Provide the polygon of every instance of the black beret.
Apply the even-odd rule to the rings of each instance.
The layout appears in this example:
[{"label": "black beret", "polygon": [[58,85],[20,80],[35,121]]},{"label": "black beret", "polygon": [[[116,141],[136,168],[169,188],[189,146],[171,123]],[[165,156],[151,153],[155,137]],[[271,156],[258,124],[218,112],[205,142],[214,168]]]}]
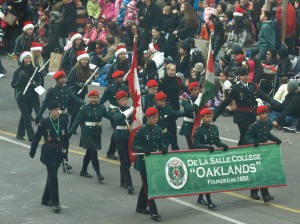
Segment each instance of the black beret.
[{"label": "black beret", "polygon": [[50,101],[48,104],[48,109],[51,110],[52,110],[56,108],[60,108],[60,104],[56,101]]}]

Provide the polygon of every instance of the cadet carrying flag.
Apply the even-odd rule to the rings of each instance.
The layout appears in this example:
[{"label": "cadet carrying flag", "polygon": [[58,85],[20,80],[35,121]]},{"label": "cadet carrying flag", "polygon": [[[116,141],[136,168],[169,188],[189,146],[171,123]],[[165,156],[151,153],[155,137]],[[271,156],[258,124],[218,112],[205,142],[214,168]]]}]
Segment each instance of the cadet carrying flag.
[{"label": "cadet carrying flag", "polygon": [[132,58],[132,62],[130,70],[128,76],[129,91],[132,98],[133,104],[134,109],[132,115],[132,120],[130,137],[128,145],[129,155],[130,161],[133,162],[136,160],[136,156],[133,156],[132,153],[131,147],[136,131],[143,125],[142,112],[141,95],[139,82],[137,72],[137,47],[136,38],[134,38],[133,54]]},{"label": "cadet carrying flag", "polygon": [[200,125],[201,121],[200,111],[204,108],[206,103],[212,98],[215,96],[215,87],[214,76],[215,78],[214,63],[213,56],[211,46],[211,36],[210,38],[209,47],[207,63],[206,70],[206,74],[204,83],[204,87],[200,101],[199,109],[196,113],[194,121],[192,136],[193,136],[194,132],[194,129]]}]

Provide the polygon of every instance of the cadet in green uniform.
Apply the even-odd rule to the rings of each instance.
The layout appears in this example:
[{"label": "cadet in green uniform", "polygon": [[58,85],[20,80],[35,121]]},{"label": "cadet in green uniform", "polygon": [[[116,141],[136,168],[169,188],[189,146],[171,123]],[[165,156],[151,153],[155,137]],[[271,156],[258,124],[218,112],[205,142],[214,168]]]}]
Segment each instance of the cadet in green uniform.
[{"label": "cadet in green uniform", "polygon": [[[162,129],[157,125],[158,119],[158,113],[157,108],[149,107],[145,113],[147,119],[147,123],[140,128],[136,133],[132,146],[132,149],[136,151],[145,153],[145,156],[150,156],[151,152],[162,151],[162,154],[166,154],[168,152],[167,147],[163,146],[162,135]],[[145,166],[144,156],[138,156],[137,160],[135,164],[135,169],[139,171],[141,176],[142,182],[142,186],[139,194],[137,203],[136,212],[147,215],[151,215],[151,219],[157,221],[161,219],[161,215],[158,213],[156,205],[154,199],[148,199],[147,173]],[[149,206],[149,209],[146,207]]]},{"label": "cadet in green uniform", "polygon": [[[60,105],[60,117],[62,117],[69,121],[69,117],[68,110],[72,104],[76,103],[76,104],[80,105],[84,104],[84,101],[80,99],[80,98],[73,94],[70,88],[64,85],[66,80],[64,71],[58,71],[53,75],[53,79],[55,79],[56,83],[57,84],[53,87],[49,88],[47,92],[44,100],[35,121],[38,123],[47,107],[47,105],[50,101],[57,100]],[[66,170],[70,170],[72,167],[66,163]]]},{"label": "cadet in green uniform", "polygon": [[[277,143],[277,144],[281,144],[281,140],[275,136],[270,132],[273,126],[271,122],[268,119],[268,107],[266,106],[259,106],[257,109],[258,121],[250,125],[250,126],[245,136],[245,144],[254,144],[255,147],[258,147],[260,143],[265,143],[269,140],[270,140]],[[268,188],[262,188],[260,189],[264,202],[268,202],[275,199],[274,198],[274,197],[269,194]],[[258,200],[261,198],[256,194],[258,193],[258,189],[251,189],[250,194],[253,199]]]},{"label": "cadet in green uniform", "polygon": [[[194,149],[201,149],[208,148],[211,153],[214,152],[214,145],[218,147],[223,147],[223,151],[227,151],[228,150],[228,146],[226,144],[222,143],[219,137],[219,132],[217,126],[213,124],[211,124],[212,120],[212,112],[209,108],[205,108],[200,111],[200,115],[202,118],[202,122],[200,126],[195,129],[193,137],[194,147]],[[207,205],[209,209],[213,209],[217,206],[211,201],[210,194],[206,194],[207,202],[203,200],[203,196],[204,195],[200,194],[197,201],[198,203],[203,205]]]},{"label": "cadet in green uniform", "polygon": [[244,137],[249,127],[256,119],[255,109],[257,105],[256,99],[259,98],[273,104],[277,102],[271,98],[271,97],[260,90],[255,83],[249,82],[249,73],[247,68],[242,68],[237,72],[240,77],[240,82],[232,86],[232,90],[225,99],[219,106],[214,113],[213,118],[213,123],[217,118],[230,103],[235,100],[237,108],[234,114],[234,118],[233,120],[238,126],[240,134],[240,138],[238,144],[239,145],[243,145]]},{"label": "cadet in green uniform", "polygon": [[68,132],[67,128],[68,124],[67,120],[59,116],[59,112],[60,110],[58,101],[52,101],[48,103],[48,108],[50,112],[50,116],[47,118],[40,121],[37,131],[32,141],[30,152],[29,154],[31,158],[34,158],[39,142],[42,136],[44,137],[44,142],[41,149],[41,154],[40,159],[43,164],[47,166],[47,174],[48,174],[44,192],[42,198],[42,205],[53,206],[54,212],[58,213],[62,210],[59,204],[58,179],[57,175],[58,169],[63,158],[65,158],[67,154],[65,153],[68,149],[69,145],[68,136]]},{"label": "cadet in green uniform", "polygon": [[121,187],[127,189],[128,193],[131,194],[133,193],[134,189],[132,186],[132,180],[130,172],[130,168],[131,164],[129,157],[128,150],[128,143],[130,136],[130,127],[131,119],[129,119],[133,111],[133,107],[127,106],[128,100],[128,94],[124,91],[120,91],[116,93],[116,99],[120,107],[112,109],[112,116],[116,127],[114,131],[114,139],[119,156],[120,162],[120,178],[121,176],[120,183]]},{"label": "cadet in green uniform", "polygon": [[[127,86],[123,84],[123,82],[124,72],[122,71],[116,70],[112,75],[113,80],[114,78],[114,84],[110,85],[104,92],[99,102],[100,104],[104,104],[107,100],[110,103],[108,111],[110,112],[113,109],[118,108],[118,103],[116,99],[115,100],[115,96],[117,92],[122,90],[128,93],[129,95],[129,91]],[[112,160],[116,160],[119,158],[113,154],[116,152],[116,147],[114,141],[114,134],[112,134],[111,139],[110,145],[107,154],[107,158],[114,159]],[[112,125],[114,129],[115,125],[112,121]]]},{"label": "cadet in green uniform", "polygon": [[143,102],[142,100],[143,106],[143,112],[145,112],[146,111],[148,107],[153,107],[155,104],[155,98],[154,100],[156,93],[157,95],[158,88],[158,84],[156,80],[149,80],[146,85],[148,89],[148,93],[147,94],[143,96]]},{"label": "cadet in green uniform", "polygon": [[73,124],[70,129],[69,137],[71,137],[72,133],[77,128],[79,124],[83,124],[81,127],[81,133],[80,146],[86,149],[86,153],[83,159],[83,163],[81,173],[80,171],[80,176],[91,178],[92,176],[87,172],[87,168],[91,160],[92,165],[96,173],[99,182],[103,180],[104,178],[100,172],[99,162],[98,157],[97,150],[101,150],[101,140],[102,128],[101,123],[102,117],[109,119],[111,119],[111,116],[104,106],[98,103],[99,99],[99,93],[95,90],[91,90],[88,95],[89,99],[89,104],[83,105],[80,110]]},{"label": "cadet in green uniform", "polygon": [[168,127],[170,122],[172,122],[178,118],[179,117],[183,117],[185,113],[182,111],[175,111],[168,105],[166,105],[166,103],[167,95],[162,92],[158,92],[155,97],[155,101],[156,105],[154,106],[158,111],[159,118],[157,124],[158,125],[162,128],[162,134],[164,145],[168,148],[170,144],[170,134],[167,128]]},{"label": "cadet in green uniform", "polygon": [[193,148],[192,137],[192,132],[194,123],[195,113],[197,113],[199,108],[201,96],[199,95],[200,91],[200,90],[198,82],[193,82],[188,85],[188,90],[189,90],[191,94],[190,98],[186,99],[183,99],[181,104],[184,108],[185,116],[183,119],[183,121],[179,134],[185,136],[189,150]]}]

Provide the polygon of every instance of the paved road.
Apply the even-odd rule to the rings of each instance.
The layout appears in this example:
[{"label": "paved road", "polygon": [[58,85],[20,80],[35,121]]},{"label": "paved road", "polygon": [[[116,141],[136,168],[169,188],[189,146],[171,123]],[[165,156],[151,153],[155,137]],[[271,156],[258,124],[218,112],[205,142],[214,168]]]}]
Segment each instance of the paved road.
[{"label": "paved road", "polygon": [[[104,120],[103,124],[104,130],[102,136],[103,148],[100,152],[101,171],[105,178],[104,182],[100,184],[96,180],[93,168],[89,167],[89,172],[94,175],[93,179],[79,177],[84,151],[78,147],[79,135],[74,135],[71,140],[70,153],[70,158],[73,169],[70,177],[73,193],[68,191],[65,174],[60,169],[59,174],[60,197],[63,210],[61,214],[54,214],[51,209],[40,205],[41,198],[46,178],[46,170],[39,160],[39,151],[33,160],[28,157],[29,142],[15,139],[15,135],[20,113],[14,98],[13,90],[10,85],[13,72],[17,66],[17,62],[1,59],[8,72],[6,76],[0,79],[0,176],[0,224],[35,224],[72,223],[77,224],[106,223],[153,223],[148,217],[135,213],[136,200],[141,183],[138,173],[132,169],[133,182],[136,190],[134,195],[128,195],[125,190],[119,187],[119,163],[105,158],[112,130],[108,122]],[[184,223],[188,224],[199,223],[258,223],[288,224],[300,223],[300,197],[298,193],[300,186],[300,166],[299,160],[300,156],[298,134],[288,134],[274,129],[274,134],[283,139],[291,139],[293,144],[282,144],[282,148],[288,184],[288,187],[274,188],[269,190],[275,197],[275,201],[266,205],[259,201],[254,201],[249,198],[249,191],[244,191],[212,194],[213,201],[219,206],[212,211],[196,204],[196,196],[156,200],[158,208],[163,217],[162,223]],[[232,122],[232,118],[220,117],[216,123],[225,142],[230,145],[236,145],[238,138],[238,129]],[[179,136],[179,145],[181,149],[186,149],[185,139]],[[51,77],[46,77],[46,89],[55,83]],[[177,125],[181,126],[182,120],[178,120]],[[93,87],[103,92],[103,88]]]}]

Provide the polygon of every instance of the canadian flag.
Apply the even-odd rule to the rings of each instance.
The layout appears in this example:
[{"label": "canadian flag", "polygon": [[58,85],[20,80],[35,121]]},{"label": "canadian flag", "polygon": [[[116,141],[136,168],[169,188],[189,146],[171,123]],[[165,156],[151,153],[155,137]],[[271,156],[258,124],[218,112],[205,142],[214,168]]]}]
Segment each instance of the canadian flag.
[{"label": "canadian flag", "polygon": [[132,155],[133,151],[131,149],[132,142],[133,142],[136,131],[143,125],[143,121],[142,116],[143,116],[141,98],[140,86],[139,83],[137,71],[138,64],[137,63],[137,45],[135,37],[134,39],[133,54],[132,58],[132,62],[130,70],[128,76],[129,91],[132,98],[134,110],[133,109],[132,117],[131,130],[129,142],[128,144],[129,156],[131,162],[135,162],[136,158],[137,157]]}]

